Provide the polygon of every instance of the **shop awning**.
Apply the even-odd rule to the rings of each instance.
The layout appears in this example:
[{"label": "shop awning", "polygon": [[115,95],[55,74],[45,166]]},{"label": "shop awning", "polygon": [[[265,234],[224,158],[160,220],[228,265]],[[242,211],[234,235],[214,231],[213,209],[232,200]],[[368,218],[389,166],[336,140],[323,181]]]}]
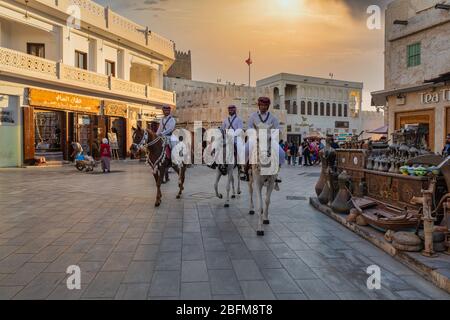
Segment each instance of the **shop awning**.
[{"label": "shop awning", "polygon": [[433,83],[426,83],[424,84],[409,85],[407,86],[386,90],[376,91],[371,93],[372,97],[372,106],[385,106],[386,104],[387,99],[389,96],[393,96],[405,93],[413,92],[423,90],[437,86]]},{"label": "shop awning", "polygon": [[381,127],[377,129],[370,131],[369,131],[366,133],[373,134],[388,134],[389,128],[388,126],[385,126]]},{"label": "shop awning", "polygon": [[432,83],[436,84],[439,83],[446,82],[450,81],[450,72],[449,72],[439,75],[439,77],[424,81],[426,83]]}]

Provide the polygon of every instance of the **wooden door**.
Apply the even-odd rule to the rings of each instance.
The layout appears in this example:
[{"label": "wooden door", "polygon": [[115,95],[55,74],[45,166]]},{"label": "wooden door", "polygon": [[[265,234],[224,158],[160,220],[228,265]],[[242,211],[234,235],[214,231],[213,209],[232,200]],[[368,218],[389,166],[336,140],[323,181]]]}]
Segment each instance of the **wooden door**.
[{"label": "wooden door", "polygon": [[23,118],[24,130],[23,135],[24,159],[24,163],[28,164],[33,162],[35,154],[35,138],[34,107],[23,107]]}]

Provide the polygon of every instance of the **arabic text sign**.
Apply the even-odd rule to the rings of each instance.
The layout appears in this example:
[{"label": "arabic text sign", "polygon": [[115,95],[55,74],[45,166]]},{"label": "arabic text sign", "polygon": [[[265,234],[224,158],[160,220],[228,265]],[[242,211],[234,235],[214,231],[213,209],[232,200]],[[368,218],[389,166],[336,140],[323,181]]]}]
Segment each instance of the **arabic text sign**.
[{"label": "arabic text sign", "polygon": [[84,112],[98,114],[100,113],[100,100],[84,97],[68,94],[37,89],[29,89],[29,104],[32,106],[44,107],[65,110],[80,112]]},{"label": "arabic text sign", "polygon": [[17,125],[18,120],[17,119],[17,111],[15,107],[14,101],[10,99],[11,98],[6,95],[0,95],[0,124],[1,126],[5,126],[9,125],[10,126]]}]

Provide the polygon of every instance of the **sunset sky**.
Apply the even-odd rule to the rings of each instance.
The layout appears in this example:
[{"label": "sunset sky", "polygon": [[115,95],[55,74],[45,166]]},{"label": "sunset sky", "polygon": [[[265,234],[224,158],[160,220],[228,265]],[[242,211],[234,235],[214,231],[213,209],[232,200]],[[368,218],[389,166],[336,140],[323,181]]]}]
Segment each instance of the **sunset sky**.
[{"label": "sunset sky", "polygon": [[115,11],[174,41],[178,49],[184,51],[191,50],[193,57],[193,78],[197,80],[215,82],[219,79],[238,84],[248,83],[248,70],[245,61],[251,50],[253,62],[252,84],[265,77],[282,72],[322,77],[326,77],[333,72],[336,79],[364,82],[364,109],[370,109],[370,92],[383,89],[383,76],[384,27],[380,30],[369,30],[365,24],[369,16],[366,12],[368,6],[372,4],[379,5],[383,10],[388,1],[344,0],[128,0],[95,0],[100,4],[111,7]]}]

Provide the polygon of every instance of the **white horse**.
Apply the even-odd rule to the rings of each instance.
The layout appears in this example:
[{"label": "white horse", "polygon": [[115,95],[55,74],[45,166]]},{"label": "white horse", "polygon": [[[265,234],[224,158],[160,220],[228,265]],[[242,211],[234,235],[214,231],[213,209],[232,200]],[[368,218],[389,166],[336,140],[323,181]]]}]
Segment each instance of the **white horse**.
[{"label": "white horse", "polygon": [[[232,194],[231,198],[234,199],[236,198],[235,186],[234,173],[234,165],[230,164],[226,164],[222,165],[218,165],[217,170],[216,180],[214,186],[216,195],[219,199],[223,199],[223,195],[219,193],[218,185],[222,176],[226,176],[228,177],[226,189],[227,193],[226,200],[224,207],[227,208],[230,206],[230,189],[232,189]],[[241,193],[239,174],[239,169],[238,172],[238,179],[237,194],[240,195]]]},{"label": "white horse", "polygon": [[[256,189],[258,199],[259,209],[258,207],[259,218],[257,232],[257,236],[264,236],[264,225],[270,225],[269,214],[269,209],[272,193],[276,186],[276,182],[279,167],[277,158],[273,156],[279,151],[277,150],[271,150],[271,142],[270,135],[268,135],[268,141],[266,145],[269,150],[262,150],[259,152],[260,148],[260,144],[258,141],[256,151],[258,152],[256,165],[251,163],[249,173],[249,184],[250,206],[249,215],[255,215],[255,209],[253,197],[253,190]],[[263,154],[267,152],[267,159],[270,159],[269,165],[265,166],[261,164],[260,154]],[[262,194],[264,185],[266,188],[266,196],[263,204],[263,196]],[[275,163],[277,169],[275,170],[267,169]],[[262,126],[261,129],[267,129]],[[271,128],[266,128],[270,131]],[[265,168],[268,170],[263,170]]]}]

